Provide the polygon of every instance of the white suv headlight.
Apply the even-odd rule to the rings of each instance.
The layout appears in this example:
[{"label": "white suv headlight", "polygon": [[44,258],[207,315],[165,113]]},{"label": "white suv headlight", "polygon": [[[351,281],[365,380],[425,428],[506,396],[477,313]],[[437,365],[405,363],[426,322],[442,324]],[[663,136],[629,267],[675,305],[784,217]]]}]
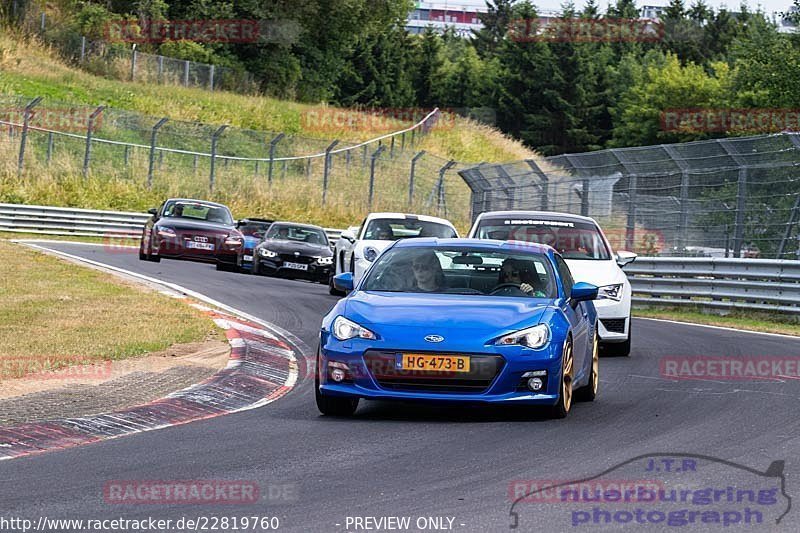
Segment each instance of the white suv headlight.
[{"label": "white suv headlight", "polygon": [[371,247],[366,247],[364,251],[364,257],[367,261],[372,262],[376,259],[379,254],[377,250],[375,248]]},{"label": "white suv headlight", "polygon": [[545,324],[539,324],[539,325],[524,329],[505,336],[498,339],[497,344],[502,345],[519,345],[535,349],[545,346],[550,341],[550,328]]},{"label": "white suv headlight", "polygon": [[620,301],[623,297],[623,290],[624,286],[623,282],[618,284],[613,284],[599,287],[598,292],[598,299],[608,299],[616,301]]},{"label": "white suv headlight", "polygon": [[335,338],[342,341],[357,337],[365,339],[376,339],[376,335],[371,331],[354,322],[347,319],[340,315],[334,321],[332,325],[332,333]]}]

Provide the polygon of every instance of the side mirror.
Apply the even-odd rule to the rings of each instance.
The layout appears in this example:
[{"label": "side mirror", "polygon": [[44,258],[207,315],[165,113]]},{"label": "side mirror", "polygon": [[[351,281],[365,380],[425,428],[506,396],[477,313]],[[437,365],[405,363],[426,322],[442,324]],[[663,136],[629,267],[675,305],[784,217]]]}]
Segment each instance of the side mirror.
[{"label": "side mirror", "polygon": [[588,301],[597,299],[598,293],[598,286],[584,282],[578,282],[573,285],[571,292],[570,298],[573,302]]},{"label": "side mirror", "polygon": [[244,225],[242,220],[237,220],[235,224],[235,226],[237,229]]},{"label": "side mirror", "polygon": [[343,230],[340,236],[351,243],[355,242],[356,238],[354,233],[350,230]]},{"label": "side mirror", "polygon": [[352,273],[346,272],[334,276],[333,281],[334,288],[340,291],[348,292],[353,290],[354,286],[353,277]]},{"label": "side mirror", "polygon": [[631,263],[638,257],[636,253],[631,252],[627,251],[618,251],[616,255],[616,261],[619,266],[623,267]]},{"label": "side mirror", "polygon": [[151,215],[156,216],[158,211],[156,208],[151,208],[147,210],[147,214],[148,213]]}]

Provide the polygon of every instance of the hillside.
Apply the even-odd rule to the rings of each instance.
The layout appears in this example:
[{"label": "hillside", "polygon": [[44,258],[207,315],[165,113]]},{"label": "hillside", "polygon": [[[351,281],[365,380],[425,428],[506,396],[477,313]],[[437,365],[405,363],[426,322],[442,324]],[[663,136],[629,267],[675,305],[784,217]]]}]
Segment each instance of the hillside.
[{"label": "hillside", "polygon": [[[0,202],[55,205],[103,209],[143,210],[158,204],[163,197],[177,195],[208,198],[229,204],[237,217],[254,216],[311,221],[326,226],[342,227],[355,224],[370,210],[408,210],[447,216],[463,229],[469,225],[470,191],[455,171],[471,164],[535,158],[536,154],[493,128],[450,115],[436,124],[413,148],[388,156],[388,150],[377,160],[373,203],[369,205],[369,160],[362,151],[334,156],[326,201],[322,206],[322,160],[288,162],[276,166],[274,183],[265,183],[266,171],[250,162],[225,161],[217,166],[214,192],[209,192],[209,161],[171,153],[160,153],[152,187],[147,187],[148,150],[137,149],[123,155],[122,146],[94,143],[89,179],[84,179],[82,168],[84,146],[80,137],[55,139],[50,160],[47,135],[32,131],[29,137],[24,173],[18,178],[16,164],[19,143],[14,136],[0,144]],[[6,33],[0,35],[0,96],[6,107],[36,96],[44,96],[43,106],[107,104],[103,125],[96,137],[148,145],[149,130],[156,117],[166,116],[171,119],[160,135],[161,142],[184,142],[197,151],[209,152],[207,132],[220,124],[230,124],[219,153],[232,156],[264,157],[271,132],[285,132],[289,138],[283,156],[317,153],[335,137],[345,145],[409,127],[412,122],[387,118],[354,110],[304,104],[255,95],[243,95],[163,85],[133,83],[95,76],[62,62],[56,53],[40,42]],[[439,168],[450,158],[461,162],[447,174],[440,202],[436,191]],[[415,188],[410,205],[408,199],[411,158],[418,149],[428,152],[416,165]],[[195,127],[182,120],[206,123],[201,136],[185,135]],[[388,116],[405,116],[403,112],[389,111]],[[124,129],[136,121],[138,130]]]}]

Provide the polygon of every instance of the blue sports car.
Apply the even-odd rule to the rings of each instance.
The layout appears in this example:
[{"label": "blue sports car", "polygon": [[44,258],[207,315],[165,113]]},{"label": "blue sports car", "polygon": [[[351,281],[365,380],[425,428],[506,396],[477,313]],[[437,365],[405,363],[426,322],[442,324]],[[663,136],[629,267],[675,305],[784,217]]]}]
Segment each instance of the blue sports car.
[{"label": "blue sports car", "polygon": [[598,351],[597,316],[592,300],[597,299],[597,287],[586,283],[575,283],[563,258],[549,246],[528,243],[467,239],[414,239],[398,241],[381,254],[358,285],[354,287],[350,272],[334,276],[335,287],[350,294],[338,302],[322,322],[315,388],[318,409],[324,414],[343,416],[354,414],[360,399],[507,404],[543,407],[556,419],[567,416],[574,398],[593,401],[598,389]]}]

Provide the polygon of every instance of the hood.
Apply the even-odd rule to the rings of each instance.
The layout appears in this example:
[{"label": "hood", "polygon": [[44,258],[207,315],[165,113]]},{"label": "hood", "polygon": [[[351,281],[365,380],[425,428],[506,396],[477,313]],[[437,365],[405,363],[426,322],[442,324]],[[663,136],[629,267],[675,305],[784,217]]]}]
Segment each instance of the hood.
[{"label": "hood", "polygon": [[435,328],[439,331],[458,330],[462,332],[468,330],[476,334],[501,330],[512,330],[536,324],[551,300],[520,297],[503,297],[439,294],[367,292],[357,291],[347,298],[346,309],[346,316],[352,320],[364,325],[372,324],[430,329]]},{"label": "hood", "polygon": [[155,223],[156,230],[159,227],[166,227],[182,231],[203,232],[213,234],[223,234],[227,235],[232,234],[239,235],[239,232],[232,226],[228,226],[223,224],[180,218],[162,218]]},{"label": "hood", "polygon": [[614,260],[603,261],[601,260],[585,260],[567,259],[565,260],[569,267],[575,282],[585,282],[600,286],[623,282],[627,279],[624,273]]},{"label": "hood", "polygon": [[323,244],[318,244],[295,241],[291,241],[268,239],[259,244],[259,247],[263,247],[277,253],[290,253],[299,252],[303,255],[309,255],[325,257],[330,257],[333,255],[331,249],[327,246]]}]

